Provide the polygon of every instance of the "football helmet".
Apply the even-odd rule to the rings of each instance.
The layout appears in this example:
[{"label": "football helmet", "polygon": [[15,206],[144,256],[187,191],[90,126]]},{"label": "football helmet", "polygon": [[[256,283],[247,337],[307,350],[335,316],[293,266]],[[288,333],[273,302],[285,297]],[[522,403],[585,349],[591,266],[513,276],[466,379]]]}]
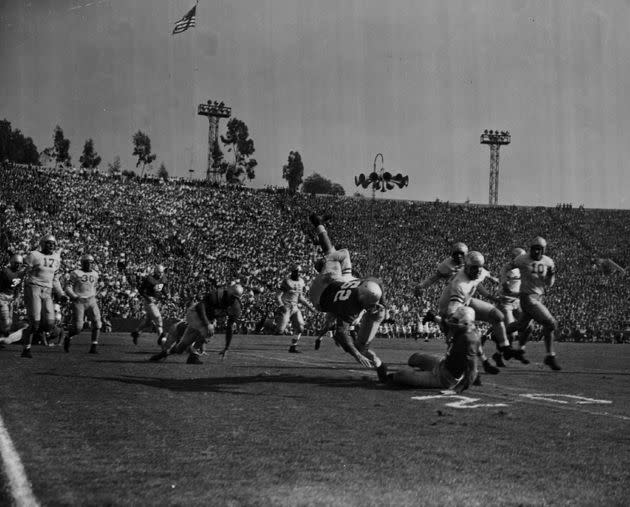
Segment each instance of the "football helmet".
[{"label": "football helmet", "polygon": [[40,246],[43,254],[51,254],[56,248],[56,238],[51,234],[47,234],[40,239]]},{"label": "football helmet", "polygon": [[10,259],[9,261],[9,265],[12,270],[15,271],[19,270],[22,265],[23,265],[24,261],[23,256],[18,254],[14,254]]},{"label": "football helmet", "polygon": [[244,291],[243,287],[239,284],[234,284],[230,286],[229,286],[227,290],[228,295],[229,295],[234,298],[239,298],[243,295]]},{"label": "football helmet", "polygon": [[363,308],[367,308],[379,302],[382,296],[382,290],[379,284],[372,280],[366,280],[361,283],[357,289],[357,294],[359,302]]},{"label": "football helmet", "polygon": [[533,260],[540,260],[545,252],[547,244],[546,240],[538,235],[537,237],[533,239],[530,245],[530,254]]},{"label": "football helmet", "polygon": [[461,242],[457,242],[452,245],[451,256],[454,261],[458,264],[462,264],[466,255],[469,251],[467,245]]},{"label": "football helmet", "polygon": [[526,253],[526,252],[523,248],[517,247],[511,251],[511,255],[513,259],[514,259]]},{"label": "football helmet", "polygon": [[473,280],[478,278],[481,274],[481,270],[485,263],[485,259],[481,253],[476,251],[470,251],[465,258],[465,264],[464,269],[467,275]]},{"label": "football helmet", "polygon": [[91,271],[91,268],[94,262],[94,258],[92,255],[88,254],[84,254],[81,258],[80,260],[80,264],[83,271]]},{"label": "football helmet", "polygon": [[447,321],[449,325],[457,329],[462,330],[467,330],[471,329],[474,324],[475,318],[475,313],[474,309],[468,306],[459,306]]}]

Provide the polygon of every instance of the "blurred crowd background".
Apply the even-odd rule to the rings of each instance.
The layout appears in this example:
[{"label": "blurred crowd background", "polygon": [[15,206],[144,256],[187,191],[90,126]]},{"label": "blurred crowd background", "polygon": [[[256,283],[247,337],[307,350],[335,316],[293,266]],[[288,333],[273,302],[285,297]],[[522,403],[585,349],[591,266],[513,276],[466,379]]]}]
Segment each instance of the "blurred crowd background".
[{"label": "blurred crowd background", "polygon": [[[241,332],[251,332],[263,313],[274,310],[274,289],[296,263],[302,266],[307,283],[314,276],[313,261],[317,254],[308,214],[330,215],[328,230],[335,247],[350,249],[354,266],[359,275],[378,275],[385,281],[392,335],[415,334],[424,312],[436,306],[443,284],[433,285],[420,300],[413,296],[413,287],[436,269],[438,263],[450,254],[450,243],[460,241],[485,255],[487,268],[496,276],[515,246],[526,248],[535,236],[543,236],[548,242],[547,254],[557,263],[557,281],[546,297],[546,304],[559,321],[558,340],[616,342],[630,341],[630,275],[610,268],[603,258],[627,268],[630,260],[630,211],[575,208],[571,206],[541,207],[494,206],[378,199],[355,196],[336,196],[290,193],[284,188],[254,189],[178,179],[139,178],[60,168],[29,167],[6,163],[1,166],[0,205],[0,260],[4,265],[11,254],[35,250],[43,233],[54,233],[61,249],[64,274],[77,267],[80,256],[85,252],[94,255],[101,276],[99,302],[106,320],[139,318],[143,309],[137,294],[138,280],[158,263],[167,267],[167,296],[162,306],[162,315],[174,318],[183,317],[186,307],[210,287],[244,279],[244,274],[256,269],[268,289],[262,296],[247,295]],[[321,326],[321,317],[305,311],[308,335]]]}]

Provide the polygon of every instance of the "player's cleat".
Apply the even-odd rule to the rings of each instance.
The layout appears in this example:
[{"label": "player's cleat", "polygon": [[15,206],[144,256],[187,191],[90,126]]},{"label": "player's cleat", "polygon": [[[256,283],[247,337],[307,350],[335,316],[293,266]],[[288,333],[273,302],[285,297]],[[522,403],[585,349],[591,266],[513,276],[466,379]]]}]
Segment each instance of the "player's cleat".
[{"label": "player's cleat", "polygon": [[139,336],[139,332],[137,331],[133,331],[132,330],[131,335],[134,345],[137,345],[138,343]]},{"label": "player's cleat", "polygon": [[289,348],[288,352],[291,353],[301,353],[301,351],[297,349],[297,347],[293,345]]},{"label": "player's cleat", "polygon": [[523,364],[530,364],[530,360],[525,357],[525,351],[521,349],[517,350],[513,350],[512,356],[513,358],[518,360],[519,361]]},{"label": "player's cleat", "polygon": [[315,350],[319,350],[321,346],[322,339],[323,338],[319,337],[315,340],[314,348]]},{"label": "player's cleat", "polygon": [[167,351],[163,351],[161,352],[151,356],[149,359],[150,362],[158,362],[163,360],[168,356],[168,352]]},{"label": "player's cleat", "polygon": [[31,358],[33,357],[31,352],[30,348],[25,348],[27,349],[24,349],[21,355],[21,357],[26,358]]},{"label": "player's cleat", "polygon": [[91,344],[91,346],[89,350],[89,354],[98,354],[97,345],[95,344]]},{"label": "player's cleat", "polygon": [[556,360],[556,357],[553,355],[547,355],[544,360],[543,363],[548,366],[553,370],[558,371],[562,369]]},{"label": "player's cleat", "polygon": [[64,351],[67,353],[69,353],[70,349],[71,339],[71,337],[67,335],[64,338],[63,345]]},{"label": "player's cleat", "polygon": [[515,357],[514,355],[515,351],[510,345],[509,345],[501,348],[500,349],[501,354],[502,353],[503,357],[505,360],[509,360]]},{"label": "player's cleat", "polygon": [[198,356],[194,354],[190,354],[186,362],[188,364],[194,364],[198,365],[203,364],[203,363]]},{"label": "player's cleat", "polygon": [[505,367],[506,365],[503,360],[503,358],[500,352],[495,352],[492,356],[493,359],[498,367]]},{"label": "player's cleat", "polygon": [[388,381],[388,376],[387,365],[383,363],[382,362],[380,366],[376,368],[377,375],[380,382],[383,383],[387,383]]},{"label": "player's cleat", "polygon": [[500,371],[498,368],[493,365],[486,359],[482,363],[483,368],[486,373],[489,374],[495,375],[499,373]]}]

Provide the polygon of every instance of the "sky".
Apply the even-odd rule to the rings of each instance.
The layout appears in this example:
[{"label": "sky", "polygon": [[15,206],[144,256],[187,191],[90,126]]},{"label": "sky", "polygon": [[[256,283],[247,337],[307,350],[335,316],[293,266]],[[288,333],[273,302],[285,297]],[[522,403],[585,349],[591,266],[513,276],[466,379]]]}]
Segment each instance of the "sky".
[{"label": "sky", "polygon": [[488,204],[490,154],[479,138],[484,129],[509,130],[513,141],[500,149],[498,204],[545,206],[567,203],[593,208],[630,208],[630,99],[630,3],[624,0],[209,0],[199,0],[196,28],[171,36],[174,24],[194,5],[194,0],[1,0],[0,5],[0,115],[33,139],[40,150],[52,145],[53,129],[60,124],[71,144],[71,156],[77,166],[86,139],[92,138],[104,169],[118,155],[126,168],[135,168],[131,138],[139,129],[148,134],[157,157],[154,170],[162,161],[172,176],[205,177],[208,147],[208,120],[197,114],[197,105],[208,100],[224,101],[247,126],[255,144],[256,178],[248,186],[286,185],[281,172],[291,150],[300,152],[307,176],[316,172],[343,186],[347,194],[372,192],[355,187],[354,176],[381,168],[381,152],[385,170],[409,176],[409,186],[376,197]]}]

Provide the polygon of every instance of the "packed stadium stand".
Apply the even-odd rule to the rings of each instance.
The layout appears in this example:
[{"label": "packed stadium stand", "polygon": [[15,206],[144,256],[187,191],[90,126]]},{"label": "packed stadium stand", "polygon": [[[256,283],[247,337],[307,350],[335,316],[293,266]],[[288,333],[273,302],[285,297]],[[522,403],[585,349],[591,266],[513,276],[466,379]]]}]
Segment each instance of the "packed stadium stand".
[{"label": "packed stadium stand", "polygon": [[[622,341],[630,326],[630,276],[616,270],[603,269],[597,259],[609,259],[626,268],[630,262],[630,210],[595,210],[582,208],[495,206],[312,195],[271,188],[262,190],[179,180],[142,179],[54,168],[27,167],[3,163],[0,173],[0,249],[3,264],[12,253],[33,250],[44,233],[53,232],[62,251],[65,272],[71,270],[85,251],[95,256],[102,279],[100,307],[107,318],[135,318],[142,312],[136,289],[136,279],[158,262],[167,266],[170,298],[163,308],[163,314],[178,318],[189,303],[212,283],[228,283],[241,275],[243,264],[260,271],[259,277],[274,288],[294,263],[301,264],[312,278],[314,243],[307,216],[312,212],[331,216],[329,230],[334,245],[350,249],[356,269],[362,275],[375,274],[383,278],[389,303],[396,307],[395,318],[403,323],[415,323],[427,308],[436,304],[442,285],[431,286],[420,302],[413,295],[413,287],[449,254],[449,243],[460,240],[486,257],[488,270],[497,274],[515,246],[527,247],[530,240],[539,234],[548,240],[548,255],[554,259],[558,271],[556,285],[550,290],[545,303],[559,321],[558,340]],[[245,320],[249,327],[259,316],[265,297],[248,306]],[[307,315],[311,333],[320,323]]]}]

